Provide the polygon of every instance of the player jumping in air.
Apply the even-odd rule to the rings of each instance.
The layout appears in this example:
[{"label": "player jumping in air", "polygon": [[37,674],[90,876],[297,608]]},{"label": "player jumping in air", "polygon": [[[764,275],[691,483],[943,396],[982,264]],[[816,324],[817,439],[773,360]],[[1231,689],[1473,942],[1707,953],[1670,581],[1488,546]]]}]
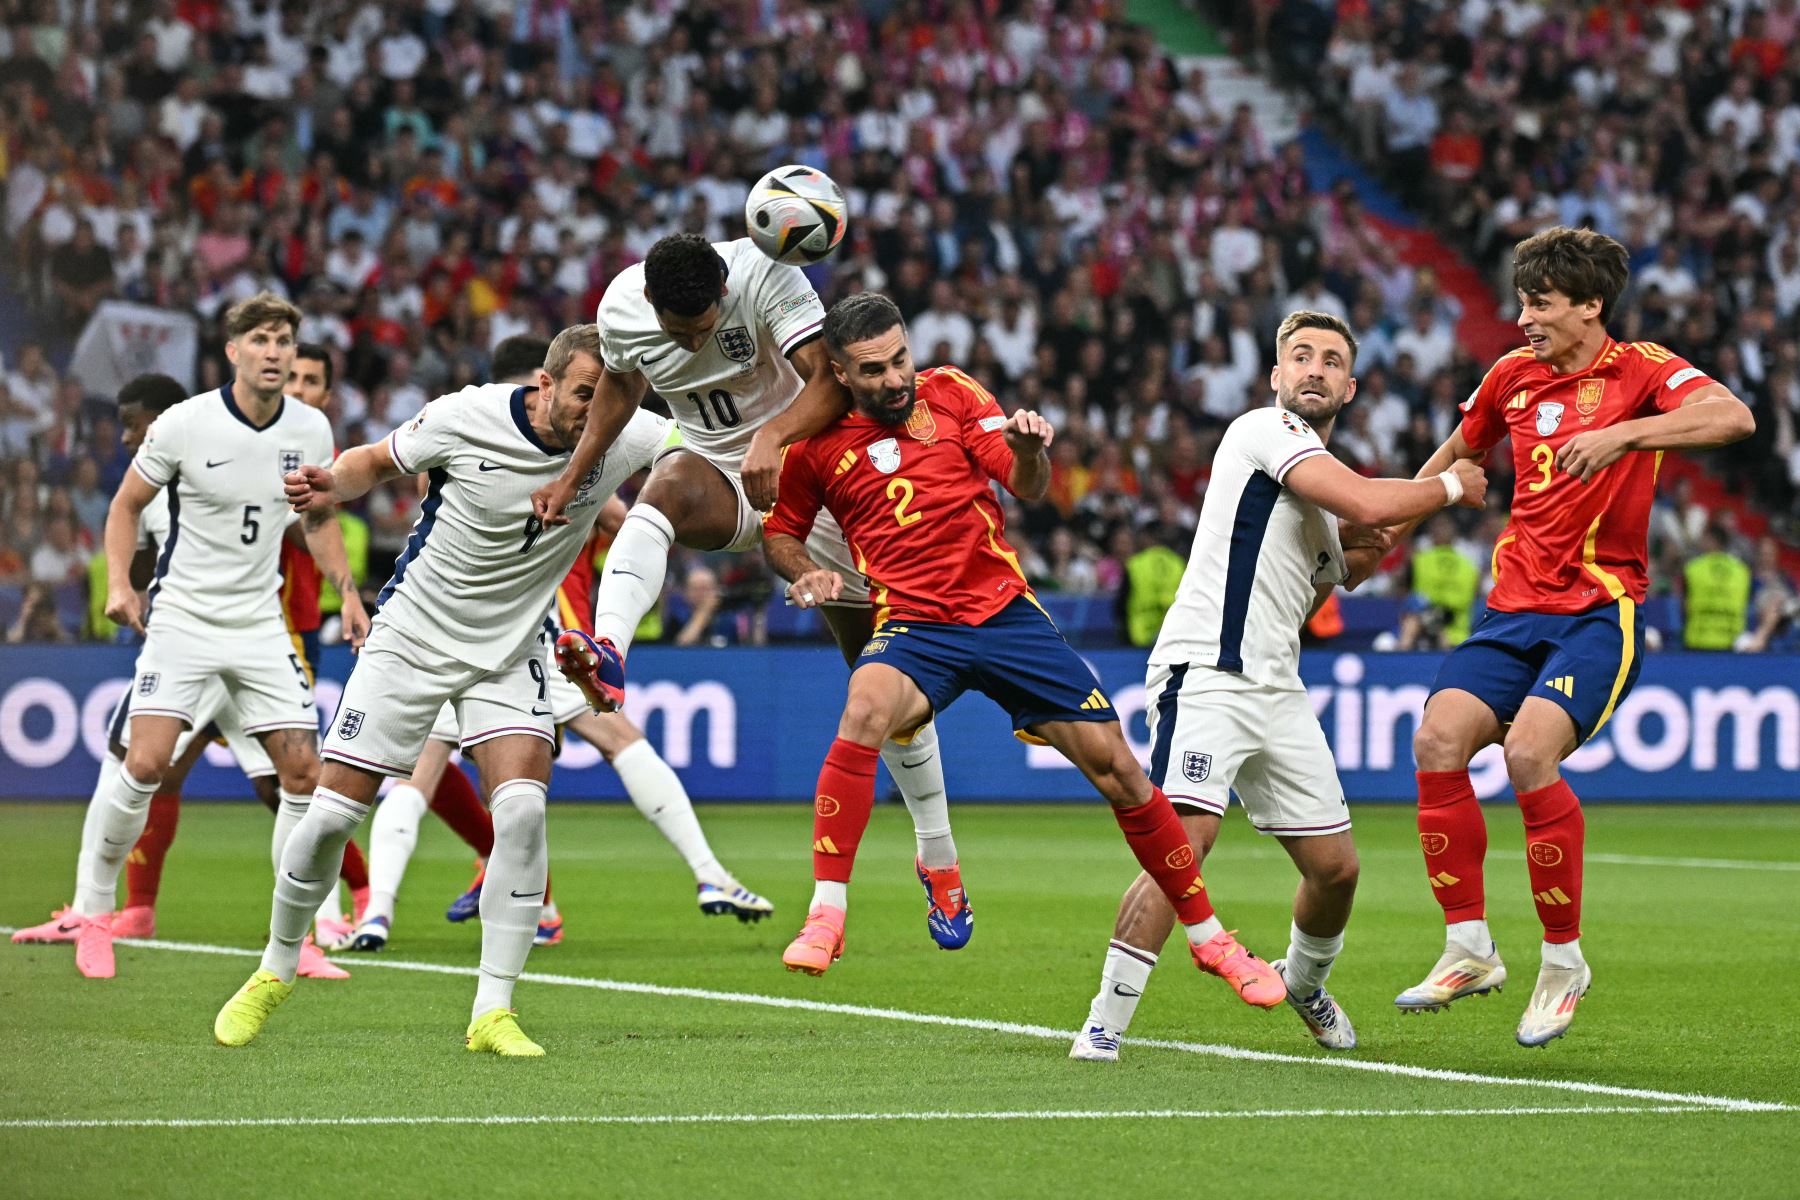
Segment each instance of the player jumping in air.
[{"label": "player jumping in air", "polygon": [[[1390,540],[1374,529],[1425,515],[1453,502],[1481,508],[1487,481],[1477,464],[1459,461],[1442,477],[1415,481],[1364,479],[1326,452],[1337,413],[1354,398],[1356,342],[1347,324],[1328,313],[1292,313],[1277,331],[1277,362],[1270,375],[1277,404],[1237,417],[1217,450],[1188,565],[1149,660],[1145,705],[1152,738],[1150,782],[1166,790],[1203,862],[1211,850],[1233,790],[1255,830],[1278,839],[1301,873],[1286,956],[1272,965],[1285,983],[1286,997],[1322,1047],[1354,1049],[1355,1029],[1324,985],[1341,949],[1360,871],[1349,816],[1329,747],[1299,675],[1300,629],[1339,584],[1354,588],[1374,571]],[[1121,902],[1098,993],[1070,1052],[1073,1058],[1112,1062],[1176,915],[1147,873],[1133,883]]]},{"label": "player jumping in air", "polygon": [[382,593],[378,613],[326,737],[319,787],[280,864],[263,964],[216,1016],[214,1036],[222,1045],[246,1045],[293,988],[297,952],[310,914],[335,884],[343,844],[368,813],[383,776],[409,776],[444,702],[451,702],[491,799],[495,837],[481,902],[482,942],[478,988],[465,1042],[470,1050],[525,1057],[544,1053],[521,1031],[511,1010],[512,991],[532,946],[547,886],[545,803],[555,736],[548,686],[544,611],[607,495],[664,448],[668,423],[647,413],[635,414],[612,453],[581,482],[566,524],[547,526],[534,517],[521,518],[533,489],[554,478],[580,434],[600,368],[597,331],[589,325],[566,328],[552,343],[534,387],[483,384],[437,399],[386,439],[345,452],[329,471],[313,468],[288,475],[288,498],[297,511],[327,510],[401,474],[429,471],[430,488],[409,541]]},{"label": "player jumping in air", "polygon": [[[226,352],[235,372],[223,387],[173,406],[153,423],[109,509],[105,535],[109,618],[147,635],[135,666],[129,701],[130,738],[122,768],[110,790],[96,791],[84,827],[73,911],[77,966],[91,978],[114,974],[112,918],[118,874],[144,828],[149,803],[168,771],[183,731],[201,727],[202,704],[213,681],[222,683],[247,733],[261,741],[277,773],[281,799],[270,850],[276,863],[318,777],[317,720],[310,681],[289,640],[278,602],[277,550],[288,519],[281,480],[284,473],[332,461],[332,430],[322,413],[284,399],[301,313],[274,295],[262,293],[230,308],[225,317]],[[359,644],[367,622],[354,595],[339,526],[319,513],[303,518],[308,544],[344,595],[348,639]],[[144,513],[161,491],[167,494],[169,526],[145,609],[129,578]]]},{"label": "player jumping in air", "polygon": [[782,956],[789,970],[822,975],[843,952],[848,880],[871,812],[878,747],[896,737],[904,740],[968,689],[982,691],[1008,711],[1020,735],[1056,747],[1106,798],[1134,854],[1179,914],[1200,968],[1224,978],[1247,1003],[1272,1008],[1285,994],[1278,977],[1220,926],[1201,881],[1192,847],[1167,797],[1145,777],[1097,680],[1039,607],[1002,532],[1003,517],[991,483],[1022,497],[1041,498],[1049,482],[1051,427],[1034,411],[1006,414],[979,384],[951,366],[915,374],[901,313],[887,296],[865,292],[835,304],[823,325],[832,368],[853,396],[855,410],[788,451],[779,501],[766,526],[768,555],[794,602],[808,608],[841,595],[845,578],[810,555],[807,540],[822,508],[835,515],[873,589],[876,628],[856,661],[841,722],[820,774],[815,798],[814,897],[804,928]]},{"label": "player jumping in air", "polygon": [[1444,471],[1460,460],[1478,460],[1509,435],[1517,476],[1509,526],[1496,542],[1488,612],[1471,636],[1445,657],[1415,737],[1420,837],[1430,883],[1448,924],[1445,952],[1423,981],[1396,997],[1402,1011],[1433,1011],[1467,995],[1498,989],[1507,973],[1485,922],[1485,826],[1467,768],[1475,752],[1499,742],[1525,824],[1529,881],[1544,932],[1540,975],[1516,1033],[1520,1045],[1542,1045],[1566,1032],[1592,976],[1579,946],[1584,820],[1578,799],[1560,774],[1559,763],[1603,726],[1630,689],[1641,665],[1643,634],[1637,611],[1647,587],[1647,530],[1661,454],[1723,446],[1753,433],[1753,414],[1726,388],[1659,344],[1614,342],[1604,326],[1628,279],[1628,253],[1617,241],[1591,231],[1558,227],[1524,240],[1515,249],[1513,276],[1527,346],[1501,357],[1464,404],[1461,425],[1423,467],[1422,476]]},{"label": "player jumping in air", "polygon": [[[684,436],[681,450],[660,460],[627,516],[606,562],[597,593],[594,636],[571,629],[558,642],[559,665],[601,711],[616,709],[623,699],[625,656],[640,620],[659,601],[672,542],[704,550],[748,551],[762,542],[762,513],[775,503],[782,447],[818,431],[848,409],[819,338],[824,308],[800,269],[769,260],[748,238],[713,244],[694,234],[674,234],[655,243],[643,263],[621,272],[606,289],[598,314],[605,363],[589,427],[562,478],[533,499],[539,516],[552,521],[576,480],[595,463],[649,389],[666,399]],[[927,891],[927,927],[937,944],[951,950],[967,944],[973,928],[949,821],[935,726],[928,722],[905,747],[889,741],[880,754],[914,821],[917,871]],[[811,530],[810,553],[846,581],[822,612],[847,662],[853,662],[872,629],[867,585],[828,513]]]}]

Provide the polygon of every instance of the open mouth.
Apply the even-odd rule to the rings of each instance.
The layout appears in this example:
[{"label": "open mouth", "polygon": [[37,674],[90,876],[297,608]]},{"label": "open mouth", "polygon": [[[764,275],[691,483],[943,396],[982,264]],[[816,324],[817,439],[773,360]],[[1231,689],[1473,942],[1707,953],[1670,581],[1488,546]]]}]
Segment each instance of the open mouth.
[{"label": "open mouth", "polygon": [[1534,350],[1546,348],[1549,341],[1547,334],[1539,333],[1527,333],[1526,336],[1528,342]]}]

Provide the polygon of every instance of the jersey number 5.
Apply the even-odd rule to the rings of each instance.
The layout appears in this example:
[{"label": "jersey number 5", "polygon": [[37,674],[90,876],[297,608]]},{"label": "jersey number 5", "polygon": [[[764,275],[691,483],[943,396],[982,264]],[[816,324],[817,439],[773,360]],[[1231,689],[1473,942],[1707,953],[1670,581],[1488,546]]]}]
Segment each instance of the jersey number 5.
[{"label": "jersey number 5", "polygon": [[906,527],[922,519],[923,512],[908,512],[907,508],[914,498],[914,486],[910,480],[904,477],[895,477],[886,487],[886,497],[891,500],[897,500],[894,510],[894,515],[899,526]]},{"label": "jersey number 5", "polygon": [[691,390],[687,395],[688,402],[694,405],[706,431],[713,432],[723,428],[728,429],[739,425],[742,419],[737,409],[733,395],[722,389],[713,389],[703,398],[700,393]]}]

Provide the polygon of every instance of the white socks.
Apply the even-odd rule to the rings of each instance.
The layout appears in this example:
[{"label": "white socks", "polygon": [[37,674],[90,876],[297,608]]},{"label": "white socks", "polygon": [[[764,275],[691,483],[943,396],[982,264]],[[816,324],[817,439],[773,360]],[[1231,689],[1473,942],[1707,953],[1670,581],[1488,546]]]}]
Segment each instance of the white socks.
[{"label": "white socks", "polygon": [[368,858],[370,893],[363,920],[380,917],[392,921],[399,887],[418,840],[422,819],[430,804],[423,793],[408,783],[399,783],[392,787],[378,805],[372,822]]},{"label": "white socks", "polygon": [[368,807],[322,786],[316,791],[301,820],[287,839],[274,888],[270,936],[260,967],[291,984],[297,971],[301,944],[321,903],[335,891],[340,873],[344,846],[368,813]]},{"label": "white socks", "polygon": [[1495,952],[1495,945],[1485,919],[1451,923],[1446,927],[1447,940],[1480,957],[1491,957]]},{"label": "white socks", "polygon": [[725,885],[731,878],[714,855],[694,813],[691,800],[679,778],[646,739],[640,738],[613,757],[612,764],[635,807],[680,854],[699,882]]},{"label": "white socks", "polygon": [[480,901],[482,944],[479,981],[471,1019],[497,1008],[510,1008],[514,986],[530,952],[544,904],[547,883],[546,786],[534,780],[514,779],[502,783],[492,791],[491,809],[494,825],[494,842]]},{"label": "white socks", "polygon": [[1158,957],[1155,953],[1130,946],[1113,939],[1106,956],[1100,991],[1091,1003],[1088,1025],[1099,1024],[1112,1033],[1122,1033],[1127,1030]]},{"label": "white socks", "polygon": [[1184,925],[1185,934],[1190,945],[1202,945],[1223,931],[1223,926],[1215,914],[1201,922]]},{"label": "white socks", "polygon": [[310,804],[310,796],[292,793],[282,789],[278,791],[278,802],[271,838],[271,863],[274,870],[279,872],[286,843],[294,830],[303,818]]},{"label": "white socks", "polygon": [[1332,964],[1342,949],[1344,938],[1343,932],[1328,938],[1306,934],[1295,924],[1291,924],[1289,946],[1286,953],[1283,973],[1289,994],[1298,998],[1306,998],[1322,987],[1330,972]]},{"label": "white socks", "polygon": [[114,911],[118,877],[127,857],[146,826],[149,802],[157,789],[158,783],[141,783],[121,767],[110,781],[104,771],[88,806],[78,860],[77,883],[73,911],[84,916],[98,916]]},{"label": "white socks", "polygon": [[1579,939],[1564,943],[1542,943],[1542,965],[1574,969],[1581,967],[1585,961],[1580,948]]},{"label": "white socks", "polygon": [[811,902],[809,907],[827,906],[847,911],[847,883],[834,881],[817,880]]},{"label": "white socks", "polygon": [[630,510],[607,554],[596,594],[595,636],[610,639],[622,655],[628,653],[638,624],[659,600],[666,574],[669,552],[674,540],[673,526],[658,509],[639,501]]},{"label": "white socks", "polygon": [[949,867],[957,862],[956,848],[951,833],[941,759],[934,720],[922,726],[905,746],[890,740],[881,746],[880,757],[901,793],[914,825],[917,854],[921,863],[928,868]]}]

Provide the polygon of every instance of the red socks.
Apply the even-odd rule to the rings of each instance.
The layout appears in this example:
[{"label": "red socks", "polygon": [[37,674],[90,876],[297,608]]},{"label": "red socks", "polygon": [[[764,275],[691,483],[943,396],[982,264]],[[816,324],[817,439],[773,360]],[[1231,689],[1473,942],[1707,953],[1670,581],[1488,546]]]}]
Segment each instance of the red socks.
[{"label": "red socks", "polygon": [[1485,823],[1467,769],[1458,771],[1417,772],[1418,796],[1417,826],[1434,896],[1444,910],[1446,923],[1485,919],[1483,868],[1487,844]]},{"label": "red socks", "polygon": [[1145,871],[1150,874],[1173,905],[1180,921],[1185,925],[1197,924],[1213,916],[1214,912],[1196,865],[1196,855],[1174,809],[1161,789],[1154,787],[1150,801],[1133,809],[1113,809],[1113,814],[1132,851]]},{"label": "red socks", "polygon": [[494,837],[492,820],[472,782],[463,770],[453,764],[447,766],[429,804],[429,809],[442,820],[484,860],[492,853]]},{"label": "red socks", "polygon": [[816,787],[813,856],[815,880],[848,883],[858,846],[869,821],[874,801],[874,777],[879,756],[877,748],[862,746],[837,737],[825,758]]},{"label": "red socks", "polygon": [[160,880],[167,853],[176,835],[180,805],[180,793],[157,792],[151,799],[145,828],[126,860],[127,896],[125,907],[154,906],[160,889]]},{"label": "red socks", "polygon": [[1548,787],[1517,795],[1526,831],[1527,865],[1535,902],[1548,943],[1567,943],[1580,937],[1580,907],[1585,824],[1579,801],[1566,782],[1560,778]]},{"label": "red socks", "polygon": [[346,843],[341,865],[341,881],[353,891],[369,887],[369,877],[365,855],[354,840]]}]

